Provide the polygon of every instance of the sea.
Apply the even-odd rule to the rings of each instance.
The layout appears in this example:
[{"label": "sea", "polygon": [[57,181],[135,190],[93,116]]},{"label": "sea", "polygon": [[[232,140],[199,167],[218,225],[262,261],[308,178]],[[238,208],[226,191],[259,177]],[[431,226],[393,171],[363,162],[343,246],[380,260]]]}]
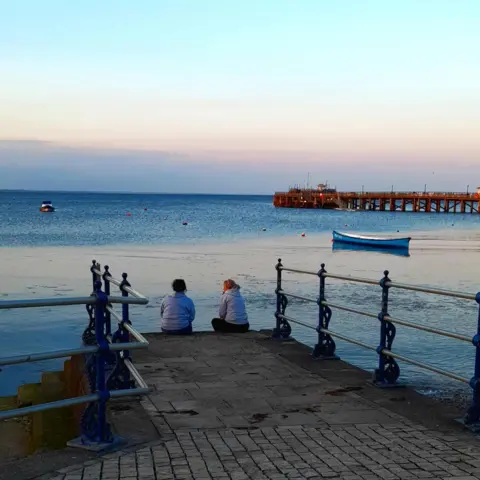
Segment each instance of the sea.
[{"label": "sea", "polygon": [[[274,209],[271,195],[264,196],[58,192],[0,191],[0,300],[89,295],[92,289],[90,266],[93,259],[108,266],[116,278],[126,271],[133,287],[150,297],[150,305],[131,307],[132,323],[142,332],[160,331],[159,305],[174,278],[185,278],[189,294],[196,304],[197,316],[193,326],[197,330],[211,330],[210,321],[216,315],[223,279],[234,278],[242,287],[253,329],[271,329],[274,325],[276,276],[275,265],[280,257],[284,266],[316,272],[324,262],[328,272],[371,278],[379,281],[387,269],[392,281],[439,287],[475,294],[480,288],[477,270],[480,246],[480,214],[435,214],[404,212],[363,212],[357,211]],[[68,307],[0,310],[0,348],[2,357],[77,347],[88,321],[85,307]],[[391,289],[389,315],[412,323],[473,336],[478,328],[478,306],[476,301]],[[473,344],[398,325],[392,349],[402,355],[469,379],[474,373],[475,350]],[[332,250],[331,231],[412,237],[409,257],[372,251]],[[380,311],[381,287],[327,279],[326,296],[328,301],[376,314]],[[446,397],[469,393],[465,384],[400,361],[400,380],[426,394]],[[375,347],[379,343],[380,327],[378,320],[334,309],[330,325],[331,330]],[[62,359],[2,367],[0,374],[0,395],[13,395],[20,384],[39,381],[42,372],[62,368]],[[376,368],[379,359],[375,352],[338,339],[336,352],[342,359],[370,371]],[[315,299],[318,294],[318,278],[312,275],[285,274],[283,289]],[[318,307],[313,303],[292,299],[287,308],[287,314],[313,326],[318,320]],[[292,337],[313,347],[317,339],[316,331],[292,323]],[[55,213],[39,213],[39,207],[44,200],[50,200],[56,208]]]}]

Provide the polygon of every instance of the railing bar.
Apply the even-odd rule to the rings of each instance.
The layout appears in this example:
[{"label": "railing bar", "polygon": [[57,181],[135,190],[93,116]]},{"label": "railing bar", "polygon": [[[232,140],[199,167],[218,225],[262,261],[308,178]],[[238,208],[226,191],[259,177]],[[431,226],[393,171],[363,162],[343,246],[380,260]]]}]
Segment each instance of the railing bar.
[{"label": "railing bar", "polygon": [[[131,287],[127,286],[126,286],[122,288],[126,291],[131,295],[137,298],[143,299],[146,298],[145,296],[136,290]],[[114,277],[110,275],[106,275],[105,277],[107,281],[119,287],[122,285],[122,280],[119,280]],[[94,270],[92,271],[98,275],[103,276],[103,274],[100,270],[96,269],[92,269]]]},{"label": "railing bar", "polygon": [[[4,301],[0,301],[0,310],[8,309],[27,308],[36,308],[40,307],[61,306],[80,305],[93,304],[96,302],[95,297],[90,296],[86,297],[45,298],[37,299],[18,300]],[[140,298],[116,296],[109,296],[108,300],[109,303],[132,304],[143,305],[148,303],[148,299],[145,297]]]},{"label": "railing bar", "polygon": [[368,312],[352,308],[337,304],[329,302],[324,301],[323,300],[322,305],[327,306],[341,310],[359,314],[368,317],[378,319],[378,314],[375,314]]},{"label": "railing bar", "polygon": [[110,397],[112,398],[116,398],[128,396],[139,395],[149,394],[150,393],[150,389],[149,387],[147,388],[137,388],[129,389],[115,390],[110,392]]},{"label": "railing bar", "polygon": [[[410,322],[389,316],[384,318],[395,324],[403,325],[407,327],[432,333],[451,338],[457,339],[471,344],[473,339],[463,334],[460,334],[417,324],[414,324]],[[368,317],[378,319],[378,315],[368,312],[360,310],[329,302],[322,302],[322,305],[328,306],[334,308],[341,310],[359,314]]]},{"label": "railing bar", "polygon": [[437,334],[441,336],[457,339],[468,343],[472,343],[472,338],[465,335],[446,331],[445,330],[437,329],[426,326],[414,324],[407,321],[392,317],[388,316],[384,316],[385,320],[392,322],[392,323],[401,325],[415,329]]},{"label": "railing bar", "polygon": [[[434,294],[470,300],[475,300],[476,294],[468,293],[457,291],[440,289],[428,287],[424,287],[410,284],[406,284],[394,282],[387,282],[386,285],[392,288],[395,288]],[[351,282],[368,284],[373,285],[377,285],[380,283],[376,280],[360,277],[358,277],[329,273],[324,273],[322,276]],[[308,271],[304,270],[281,267],[281,270],[291,272],[318,276],[318,272]]]},{"label": "railing bar", "polygon": [[333,337],[336,337],[347,342],[354,344],[373,351],[376,351],[376,347],[374,347],[370,345],[364,343],[350,338],[327,329],[321,329],[321,331],[328,334]]},{"label": "railing bar", "polygon": [[347,276],[337,274],[325,273],[321,276],[323,276],[326,278],[330,278],[343,280],[357,283],[361,283],[373,285],[379,285],[379,281],[361,277]]},{"label": "railing bar", "polygon": [[140,342],[131,342],[127,343],[114,343],[110,344],[109,349],[112,351],[131,350],[148,348],[149,344],[148,343]]},{"label": "railing bar", "polygon": [[9,410],[0,412],[0,419],[4,419],[28,415],[34,413],[75,405],[97,401],[99,397],[98,393],[89,395],[78,397],[64,399],[57,401],[42,404],[34,405],[27,407]]},{"label": "railing bar", "polygon": [[284,314],[279,314],[279,317],[284,319],[290,322],[298,324],[311,329],[316,330],[316,327],[298,320],[288,316],[282,315]]},{"label": "railing bar", "polygon": [[[114,277],[110,275],[106,275],[105,277],[107,281],[119,287],[121,285],[122,281],[117,279]],[[104,272],[94,268],[92,272],[103,278]]]},{"label": "railing bar", "polygon": [[318,272],[308,271],[304,270],[294,269],[282,267],[280,269],[284,271],[295,273],[305,274],[310,275],[318,276]]},{"label": "railing bar", "polygon": [[112,306],[107,306],[106,309],[118,322],[122,322],[123,320],[121,316],[117,313],[115,311]]},{"label": "railing bar", "polygon": [[136,290],[131,287],[125,286],[124,289],[127,292],[131,295],[137,298],[141,298],[142,299],[146,298],[146,297]]},{"label": "railing bar", "polygon": [[139,332],[135,329],[129,324],[125,323],[124,328],[131,333],[131,334],[137,341],[142,343],[146,345],[147,346],[149,345],[149,341]]},{"label": "railing bar", "polygon": [[108,300],[109,303],[130,304],[143,305],[148,304],[149,300],[145,297],[141,298],[130,297],[114,296],[110,296],[109,295]]},{"label": "railing bar", "polygon": [[41,361],[51,359],[62,358],[77,355],[89,353],[95,353],[99,350],[97,346],[93,346],[89,347],[84,347],[75,349],[63,350],[34,354],[17,356],[7,357],[0,358],[0,365],[11,365]]},{"label": "railing bar", "polygon": [[139,388],[149,388],[148,385],[142,377],[131,361],[131,359],[125,359],[125,364],[128,369],[134,378]]},{"label": "railing bar", "polygon": [[95,297],[90,296],[86,297],[45,298],[35,299],[18,300],[0,301],[0,309],[31,308],[39,307],[58,306],[78,305],[95,304]]},{"label": "railing bar", "polygon": [[298,299],[303,300],[314,303],[317,303],[317,300],[315,299],[310,298],[301,296],[299,295],[289,293],[282,290],[281,289],[278,293],[285,295],[285,296],[294,298]]},{"label": "railing bar", "polygon": [[428,287],[424,287],[415,285],[406,284],[394,282],[385,282],[388,287],[421,292],[434,294],[470,300],[475,300],[476,295],[474,294],[456,291],[447,290]]},{"label": "railing bar", "polygon": [[409,358],[390,351],[385,349],[381,352],[385,355],[405,362],[419,367],[439,374],[459,381],[468,384],[470,383],[470,380],[455,374],[441,369]]}]

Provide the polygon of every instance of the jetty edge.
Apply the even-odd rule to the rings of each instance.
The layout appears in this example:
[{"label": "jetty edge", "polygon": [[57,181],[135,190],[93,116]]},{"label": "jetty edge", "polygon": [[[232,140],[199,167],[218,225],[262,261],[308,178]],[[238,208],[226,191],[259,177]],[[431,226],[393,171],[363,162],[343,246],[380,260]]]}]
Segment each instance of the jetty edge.
[{"label": "jetty edge", "polygon": [[[0,411],[0,419],[26,417],[87,403],[79,426],[81,434],[61,452],[63,460],[39,452],[21,462],[9,462],[0,472],[6,478],[53,478],[70,480],[104,478],[273,478],[397,478],[438,478],[475,477],[479,452],[475,433],[479,425],[480,361],[480,309],[478,315],[477,332],[472,335],[447,331],[389,315],[389,291],[397,289],[474,301],[480,306],[480,293],[461,292],[395,282],[386,269],[381,280],[329,273],[323,263],[318,271],[289,268],[279,259],[275,267],[277,273],[275,323],[272,331],[225,335],[213,333],[198,333],[188,337],[174,337],[157,334],[144,335],[135,330],[129,318],[129,305],[145,305],[149,300],[132,288],[124,272],[121,281],[112,276],[107,265],[104,273],[94,260],[91,267],[93,294],[83,297],[0,301],[0,309],[86,304],[88,324],[82,336],[84,345],[79,349],[40,353],[0,359],[0,366],[81,355],[85,360],[84,373],[90,389],[82,395]],[[446,371],[392,350],[396,332],[396,326],[426,331],[473,345],[477,349],[472,376]],[[463,418],[467,430],[457,420],[461,415],[458,409],[420,396],[400,382],[399,360],[471,386],[472,402]],[[354,306],[328,302],[327,278],[379,287],[380,314],[359,310]],[[380,342],[377,346],[361,342],[330,327],[334,309],[344,310],[379,320]],[[339,360],[335,337],[376,353],[378,363],[373,372],[368,374]],[[319,296],[312,299],[283,289],[284,274],[312,276],[318,281]],[[286,314],[287,306],[297,300],[314,304],[318,310],[318,323],[313,324]],[[318,341],[312,349],[297,343],[292,336],[294,324],[316,331]],[[129,414],[140,405],[145,422],[134,425]],[[111,284],[119,286],[121,297],[110,294]],[[50,468],[47,458],[56,464],[66,461],[65,467]],[[113,309],[114,303],[122,303],[122,316]],[[155,438],[145,446],[144,441],[149,431]],[[79,466],[74,459],[91,459]],[[46,422],[44,428],[56,427]]]},{"label": "jetty edge", "polygon": [[363,211],[417,212],[430,213],[480,213],[480,187],[474,192],[429,192],[425,191],[421,192],[382,192],[369,191],[353,192],[349,191],[341,192],[324,184],[319,184],[317,188],[301,188],[295,187],[283,192],[275,192],[273,196],[273,204],[275,208],[332,209]]},{"label": "jetty edge", "polygon": [[135,365],[151,388],[151,394],[138,400],[158,434],[158,439],[130,448],[126,446],[112,453],[102,454],[84,463],[65,466],[36,477],[11,466],[0,478],[24,480],[31,478],[61,480],[86,479],[90,480],[179,479],[315,479],[326,478],[348,480],[398,479],[402,478],[477,479],[480,450],[479,441],[453,419],[462,413],[456,408],[423,396],[410,389],[378,389],[369,380],[371,374],[341,361],[327,362],[315,360],[310,348],[293,340],[282,342],[272,340],[271,331],[253,332],[245,334],[196,333],[189,337],[173,337],[158,333],[146,334],[150,349],[137,352]]}]

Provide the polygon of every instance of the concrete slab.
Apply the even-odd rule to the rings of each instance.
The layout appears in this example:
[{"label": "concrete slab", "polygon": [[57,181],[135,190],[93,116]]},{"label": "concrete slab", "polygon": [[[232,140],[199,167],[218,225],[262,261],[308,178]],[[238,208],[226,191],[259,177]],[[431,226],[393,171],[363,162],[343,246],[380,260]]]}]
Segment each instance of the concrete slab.
[{"label": "concrete slab", "polygon": [[152,347],[148,352],[135,352],[136,365],[155,392],[141,402],[163,440],[101,458],[91,463],[52,472],[48,478],[63,480],[138,480],[181,479],[186,480],[219,479],[331,479],[354,480],[431,478],[436,479],[479,479],[480,449],[474,435],[461,429],[454,421],[460,414],[447,408],[408,389],[402,392],[410,408],[399,407],[398,392],[380,390],[368,385],[370,375],[343,362],[316,362],[311,358],[309,349],[295,342],[282,343],[268,340],[268,336],[251,332],[245,335],[196,334],[190,337],[166,337],[160,334],[147,335]]}]

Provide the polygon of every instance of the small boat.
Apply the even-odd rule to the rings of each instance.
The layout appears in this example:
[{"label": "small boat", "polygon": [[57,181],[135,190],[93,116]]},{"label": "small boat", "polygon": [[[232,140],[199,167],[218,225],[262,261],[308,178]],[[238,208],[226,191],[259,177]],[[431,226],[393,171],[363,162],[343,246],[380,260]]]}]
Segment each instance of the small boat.
[{"label": "small boat", "polygon": [[347,234],[333,231],[333,241],[336,242],[368,246],[379,248],[395,248],[408,249],[411,237],[397,238],[389,238],[373,237],[358,235]]},{"label": "small boat", "polygon": [[40,208],[40,212],[54,212],[55,210],[55,208],[53,206],[51,201],[47,200],[46,200],[42,202],[42,204]]},{"label": "small boat", "polygon": [[404,248],[402,247],[398,248],[386,247],[385,246],[379,247],[361,244],[354,244],[339,242],[332,242],[332,251],[335,252],[369,252],[378,254],[382,255],[386,254],[404,257],[410,257],[409,250],[408,246]]}]

